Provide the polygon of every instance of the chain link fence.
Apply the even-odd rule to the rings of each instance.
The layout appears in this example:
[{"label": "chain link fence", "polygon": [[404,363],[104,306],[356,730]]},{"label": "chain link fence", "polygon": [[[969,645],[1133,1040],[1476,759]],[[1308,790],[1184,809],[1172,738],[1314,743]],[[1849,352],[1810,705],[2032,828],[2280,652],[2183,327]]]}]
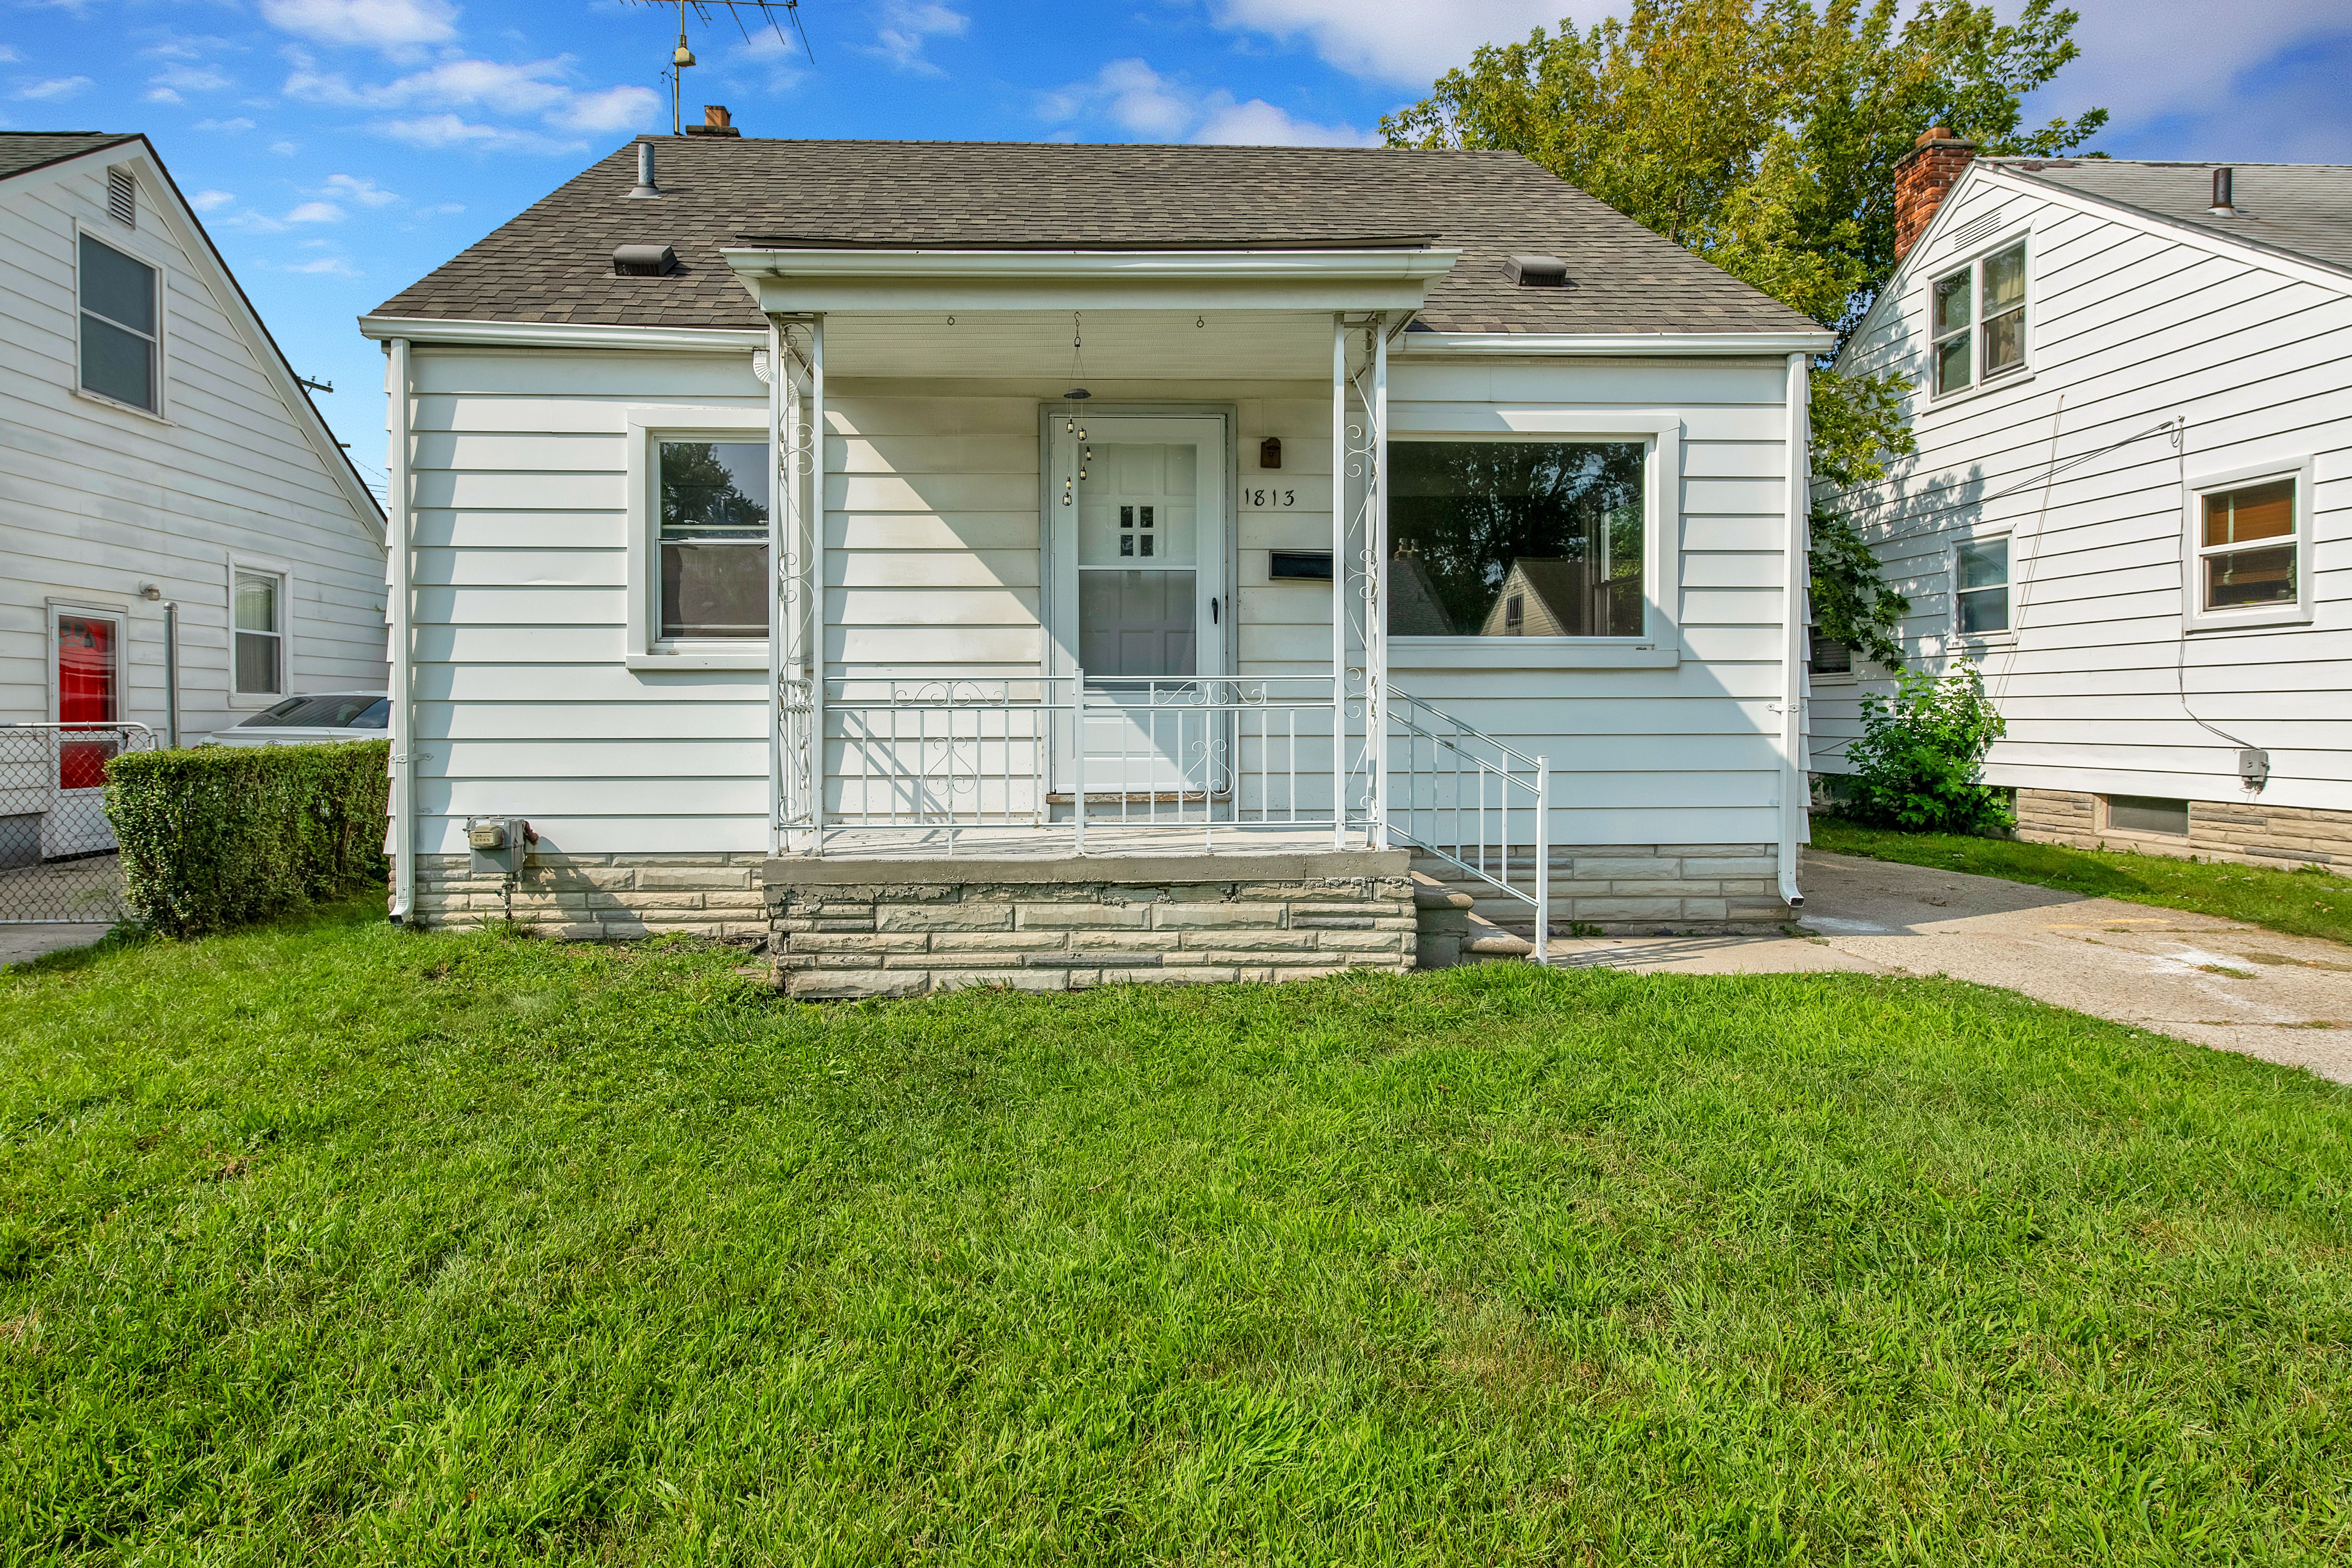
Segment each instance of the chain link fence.
[{"label": "chain link fence", "polygon": [[132,723],[0,723],[0,925],[59,922],[111,923],[128,915],[115,837],[104,810],[103,791],[109,762],[124,752],[156,749],[155,735],[146,725]]}]

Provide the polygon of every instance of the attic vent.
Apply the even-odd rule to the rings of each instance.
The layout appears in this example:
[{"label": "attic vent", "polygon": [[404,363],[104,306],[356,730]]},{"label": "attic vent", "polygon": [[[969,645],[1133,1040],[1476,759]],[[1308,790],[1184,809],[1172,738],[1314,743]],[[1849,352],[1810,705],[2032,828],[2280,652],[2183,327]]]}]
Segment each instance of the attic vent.
[{"label": "attic vent", "polygon": [[1505,266],[1506,275],[1519,287],[1539,288],[1564,288],[1567,282],[1565,262],[1557,257],[1538,254],[1520,254],[1507,257]]},{"label": "attic vent", "polygon": [[109,167],[108,209],[112,218],[127,226],[135,228],[137,207],[135,181],[130,170],[121,166]]},{"label": "attic vent", "polygon": [[614,252],[613,263],[615,275],[633,277],[656,277],[667,275],[676,269],[677,260],[672,247],[639,244],[618,246]]},{"label": "attic vent", "polygon": [[1997,211],[1981,215],[1960,226],[1952,236],[1951,244],[1954,248],[1966,248],[1990,236],[2000,225],[2000,216]]}]

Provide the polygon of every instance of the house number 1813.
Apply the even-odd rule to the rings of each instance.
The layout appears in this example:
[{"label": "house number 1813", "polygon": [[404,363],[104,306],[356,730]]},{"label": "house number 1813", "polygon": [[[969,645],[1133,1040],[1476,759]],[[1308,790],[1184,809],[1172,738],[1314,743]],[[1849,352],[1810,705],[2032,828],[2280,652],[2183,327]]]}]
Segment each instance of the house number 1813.
[{"label": "house number 1813", "polygon": [[1245,486],[1241,490],[1242,504],[1244,509],[1264,510],[1290,510],[1296,506],[1296,488],[1261,487]]}]

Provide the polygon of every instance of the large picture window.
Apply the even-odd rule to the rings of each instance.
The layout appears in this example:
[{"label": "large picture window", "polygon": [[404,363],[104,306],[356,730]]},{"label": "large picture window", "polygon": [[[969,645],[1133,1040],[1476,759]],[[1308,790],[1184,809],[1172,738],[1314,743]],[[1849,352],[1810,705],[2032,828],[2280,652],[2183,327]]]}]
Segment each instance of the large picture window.
[{"label": "large picture window", "polygon": [[161,333],[156,270],[85,233],[79,239],[78,279],[80,312],[80,385],[85,391],[152,413],[157,411]]},{"label": "large picture window", "polygon": [[1549,440],[1397,441],[1389,447],[1389,635],[1396,637],[1637,637],[1644,633],[1645,534],[1645,446],[1641,442]]},{"label": "large picture window", "polygon": [[765,638],[769,634],[769,447],[757,442],[664,440],[658,443],[659,637],[677,640]]}]

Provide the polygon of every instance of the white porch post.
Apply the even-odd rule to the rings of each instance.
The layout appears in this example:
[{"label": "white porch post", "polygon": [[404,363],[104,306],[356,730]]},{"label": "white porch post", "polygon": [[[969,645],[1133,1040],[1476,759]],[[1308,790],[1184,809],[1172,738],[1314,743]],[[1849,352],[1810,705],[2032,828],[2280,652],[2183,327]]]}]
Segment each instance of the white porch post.
[{"label": "white porch post", "polygon": [[824,851],[824,805],[826,661],[824,612],[826,538],[824,315],[811,317],[811,384],[807,463],[809,473],[810,540],[808,667],[811,672],[809,751],[811,854],[821,857]]},{"label": "white porch post", "polygon": [[787,333],[782,324],[771,317],[768,334],[768,427],[771,461],[769,542],[771,561],[769,774],[770,853],[787,850],[788,797],[785,678],[797,655],[794,616],[798,606],[792,584],[798,512],[792,479],[795,470]]},{"label": "white porch post", "polygon": [[1387,420],[1388,330],[1385,314],[1375,318],[1372,331],[1372,403],[1367,443],[1368,506],[1365,573],[1367,743],[1372,796],[1366,847],[1387,848],[1387,743],[1388,676],[1386,639],[1388,531],[1388,490],[1385,479]]},{"label": "white porch post", "polygon": [[1348,450],[1347,425],[1346,325],[1343,314],[1333,314],[1331,497],[1332,552],[1333,573],[1331,592],[1333,710],[1333,848],[1345,847],[1346,754],[1347,557],[1347,481]]}]

